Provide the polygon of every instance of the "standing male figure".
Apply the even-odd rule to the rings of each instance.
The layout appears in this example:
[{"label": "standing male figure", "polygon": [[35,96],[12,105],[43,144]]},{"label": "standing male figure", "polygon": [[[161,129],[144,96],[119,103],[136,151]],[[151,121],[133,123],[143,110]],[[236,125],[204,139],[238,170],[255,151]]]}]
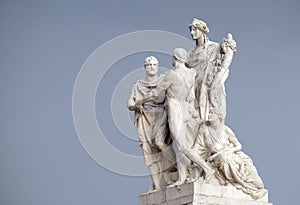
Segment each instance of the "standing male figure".
[{"label": "standing male figure", "polygon": [[205,180],[208,181],[214,171],[201,157],[195,150],[191,149],[192,145],[188,140],[189,136],[187,134],[187,124],[192,117],[189,111],[194,102],[194,87],[195,77],[193,72],[185,66],[186,55],[187,55],[185,50],[181,48],[178,48],[174,50],[173,61],[174,70],[167,72],[165,77],[162,82],[145,97],[141,100],[136,102],[136,107],[142,106],[145,103],[157,98],[161,93],[166,92],[166,98],[169,127],[173,141],[173,148],[176,155],[177,167],[179,176],[178,181],[170,186],[175,186],[183,184],[187,178],[188,174],[188,168],[192,162],[205,170]]},{"label": "standing male figure", "polygon": [[136,101],[141,100],[149,92],[156,87],[163,79],[165,75],[158,75],[158,61],[154,56],[146,57],[144,66],[146,73],[145,79],[136,81],[133,85],[128,103],[128,108],[133,111],[135,111],[135,117],[134,124],[138,131],[139,145],[142,148],[146,164],[149,169],[153,183],[152,187],[150,187],[149,192],[160,190],[162,187],[161,179],[163,174],[167,184],[170,183],[167,172],[168,168],[175,164],[175,157],[172,148],[167,146],[165,142],[169,142],[170,138],[167,123],[167,117],[164,105],[165,101],[165,93],[161,93],[157,98],[144,104],[144,108],[135,107]]}]

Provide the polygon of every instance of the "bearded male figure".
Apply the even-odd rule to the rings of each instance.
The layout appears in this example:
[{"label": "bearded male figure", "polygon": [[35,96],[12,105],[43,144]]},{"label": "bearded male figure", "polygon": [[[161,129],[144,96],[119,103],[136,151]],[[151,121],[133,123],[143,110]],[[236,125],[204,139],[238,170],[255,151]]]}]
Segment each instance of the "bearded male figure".
[{"label": "bearded male figure", "polygon": [[[135,118],[134,123],[136,128],[137,128],[139,140],[139,145],[142,149],[147,167],[148,167],[152,178],[153,184],[147,192],[151,192],[161,190],[163,185],[171,183],[168,172],[175,164],[175,155],[171,146],[167,145],[171,143],[167,121],[167,116],[164,104],[165,104],[165,93],[161,93],[157,98],[144,104],[143,108],[135,106],[136,102],[140,100],[145,96],[153,89],[164,79],[164,75],[158,75],[158,61],[154,56],[150,56],[145,59],[144,67],[146,72],[145,79],[136,81],[133,85],[128,103],[129,110],[135,111]],[[164,178],[164,183],[162,183]]]},{"label": "bearded male figure", "polygon": [[214,173],[214,171],[201,157],[198,152],[193,149],[189,139],[191,136],[188,135],[188,124],[192,117],[192,113],[190,112],[191,104],[194,105],[194,85],[195,77],[193,72],[185,66],[187,52],[181,48],[174,49],[173,58],[173,62],[174,70],[167,72],[165,77],[161,83],[146,96],[136,103],[135,107],[144,106],[145,103],[157,98],[161,93],[166,92],[166,102],[168,117],[168,123],[173,141],[173,148],[176,155],[178,174],[178,181],[170,186],[177,186],[182,184],[186,181],[189,174],[188,172],[191,162],[204,170],[205,174],[204,180],[207,182]]}]

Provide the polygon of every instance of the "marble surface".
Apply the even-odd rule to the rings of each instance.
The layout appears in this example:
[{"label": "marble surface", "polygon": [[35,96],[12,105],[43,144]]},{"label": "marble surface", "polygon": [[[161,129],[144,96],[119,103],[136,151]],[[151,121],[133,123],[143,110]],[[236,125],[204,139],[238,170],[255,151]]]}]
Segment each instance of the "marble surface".
[{"label": "marble surface", "polygon": [[[209,40],[207,36],[210,31],[205,21],[194,18],[189,26],[191,35],[196,45],[188,53],[182,48],[176,48],[173,53],[172,62],[173,69],[160,76],[157,75],[158,61],[154,56],[146,57],[145,62],[146,79],[135,82],[128,103],[128,109],[135,111],[135,123],[146,162],[152,177],[153,184],[148,191],[149,193],[174,187],[179,189],[187,183],[192,182],[200,182],[207,185],[213,184],[214,188],[210,190],[211,197],[224,192],[217,189],[226,186],[241,191],[253,200],[259,201],[267,195],[267,191],[250,157],[242,151],[242,146],[234,132],[225,124],[226,114],[226,101],[225,82],[229,76],[230,67],[237,45],[232,34],[228,33],[226,37],[218,43]],[[172,171],[177,173],[177,179],[170,177]],[[241,200],[238,193],[236,200]],[[194,183],[195,187],[200,183]],[[226,196],[221,194],[220,198]]]}]

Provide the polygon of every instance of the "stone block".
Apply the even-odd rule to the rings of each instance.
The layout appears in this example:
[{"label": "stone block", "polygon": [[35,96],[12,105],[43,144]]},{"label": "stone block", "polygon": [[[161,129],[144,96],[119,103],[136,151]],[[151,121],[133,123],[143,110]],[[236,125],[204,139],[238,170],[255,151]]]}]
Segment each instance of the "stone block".
[{"label": "stone block", "polygon": [[199,182],[190,183],[184,184],[179,187],[166,188],[166,190],[158,191],[152,193],[148,193],[144,194],[139,197],[139,205],[273,205],[268,202],[268,195],[258,200],[254,200],[248,195],[239,190],[234,187],[230,186],[219,186],[208,184],[206,184]]}]

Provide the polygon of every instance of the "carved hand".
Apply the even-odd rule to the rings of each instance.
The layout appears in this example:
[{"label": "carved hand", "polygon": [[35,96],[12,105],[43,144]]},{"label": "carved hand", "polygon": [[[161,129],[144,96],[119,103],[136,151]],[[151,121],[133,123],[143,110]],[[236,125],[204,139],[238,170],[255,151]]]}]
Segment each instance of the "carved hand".
[{"label": "carved hand", "polygon": [[209,162],[215,161],[213,160],[221,153],[219,152],[218,152],[214,154],[207,159],[208,163]]}]

